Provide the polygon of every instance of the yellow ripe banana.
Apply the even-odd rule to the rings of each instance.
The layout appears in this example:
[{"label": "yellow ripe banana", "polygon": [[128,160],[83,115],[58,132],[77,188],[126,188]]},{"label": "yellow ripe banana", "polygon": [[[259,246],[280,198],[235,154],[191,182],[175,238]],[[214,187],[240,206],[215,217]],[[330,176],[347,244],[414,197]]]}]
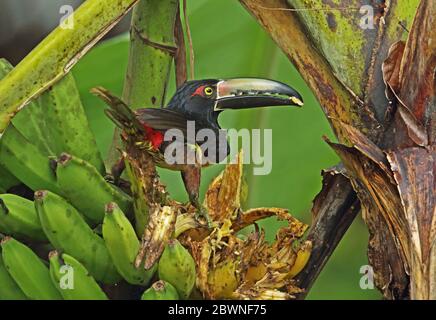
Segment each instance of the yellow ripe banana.
[{"label": "yellow ripe banana", "polygon": [[0,232],[4,233],[4,234],[16,237],[40,241],[48,241],[43,231],[32,201],[13,194],[0,194]]},{"label": "yellow ripe banana", "polygon": [[264,277],[268,270],[264,263],[260,261],[258,265],[253,266],[249,266],[246,272],[244,280],[251,284],[255,283]]},{"label": "yellow ripe banana", "polygon": [[106,300],[108,299],[106,295],[95,280],[81,263],[71,256],[63,253],[61,258],[57,251],[53,251],[49,253],[50,269],[50,273],[52,281],[65,300]]},{"label": "yellow ripe banana", "polygon": [[149,270],[145,270],[143,266],[136,268],[134,264],[137,255],[140,248],[140,242],[137,237],[134,228],[119,207],[114,203],[110,203],[106,205],[106,215],[103,222],[103,236],[110,255],[118,271],[128,283],[136,285],[147,285],[152,277],[156,270],[156,265]]},{"label": "yellow ripe banana", "polygon": [[217,299],[230,299],[238,286],[238,281],[236,272],[237,266],[235,261],[231,260],[227,260],[222,263],[212,270],[209,270],[208,279],[208,284],[210,295]]},{"label": "yellow ripe banana", "polygon": [[178,240],[174,239],[169,242],[164,251],[159,261],[158,268],[159,278],[171,283],[176,288],[180,298],[184,300],[188,298],[195,284],[196,276],[195,263],[188,250],[183,247]]},{"label": "yellow ripe banana", "polygon": [[41,260],[30,248],[10,237],[5,237],[1,243],[3,261],[9,273],[26,296],[34,300],[59,300],[63,298],[51,281],[49,270]]},{"label": "yellow ripe banana", "polygon": [[141,298],[141,300],[179,300],[179,297],[176,288],[173,286],[168,282],[161,280],[156,282],[151,286],[151,287],[144,292]]},{"label": "yellow ripe banana", "polygon": [[297,256],[293,266],[292,267],[287,275],[291,278],[295,277],[298,273],[300,273],[307,263],[310,257],[311,253],[312,245],[311,241],[306,241],[299,249],[297,253]]},{"label": "yellow ripe banana", "polygon": [[28,299],[20,288],[10,275],[5,266],[3,260],[1,253],[0,256],[0,300],[26,300]]},{"label": "yellow ripe banana", "polygon": [[132,210],[132,198],[108,183],[99,173],[95,167],[85,161],[73,156],[63,153],[57,161],[56,173],[57,181],[63,196],[79,210],[83,214],[94,223],[102,223],[105,214],[104,209],[106,204],[110,202],[116,202],[121,209],[126,213]]},{"label": "yellow ripe banana", "polygon": [[58,250],[73,256],[85,266],[85,267],[96,280],[106,283],[115,283],[120,280],[120,276],[116,270],[103,239],[96,234],[89,226],[77,210],[61,197],[48,191],[37,191],[35,194],[35,204],[42,227],[52,245]]}]

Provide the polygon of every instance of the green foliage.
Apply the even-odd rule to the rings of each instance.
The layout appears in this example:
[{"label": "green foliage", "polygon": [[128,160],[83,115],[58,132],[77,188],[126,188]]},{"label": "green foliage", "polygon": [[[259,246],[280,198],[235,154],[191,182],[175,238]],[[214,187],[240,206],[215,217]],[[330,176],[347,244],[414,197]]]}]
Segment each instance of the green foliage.
[{"label": "green foliage", "polygon": [[60,25],[51,33],[28,55],[0,83],[0,132],[4,131],[13,115],[32,98],[38,95],[66,74],[82,55],[86,53],[110,28],[137,0],[88,0],[74,12],[74,26],[70,28]]}]

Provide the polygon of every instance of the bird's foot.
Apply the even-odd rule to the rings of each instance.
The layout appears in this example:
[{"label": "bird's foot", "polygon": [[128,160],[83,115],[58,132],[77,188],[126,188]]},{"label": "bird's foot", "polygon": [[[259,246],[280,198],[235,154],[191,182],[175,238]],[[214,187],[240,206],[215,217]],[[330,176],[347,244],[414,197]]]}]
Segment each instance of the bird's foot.
[{"label": "bird's foot", "polygon": [[213,222],[210,217],[206,209],[201,204],[198,208],[196,205],[197,212],[196,210],[195,217],[195,219],[201,224],[205,226],[209,229],[211,229],[213,226]]}]

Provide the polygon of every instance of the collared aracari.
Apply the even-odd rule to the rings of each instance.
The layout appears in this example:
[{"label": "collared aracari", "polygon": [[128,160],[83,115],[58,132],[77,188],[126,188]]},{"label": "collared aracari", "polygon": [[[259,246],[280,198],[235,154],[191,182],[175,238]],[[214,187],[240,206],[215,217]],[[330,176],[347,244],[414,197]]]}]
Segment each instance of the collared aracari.
[{"label": "collared aracari", "polygon": [[[297,91],[285,84],[272,80],[253,78],[234,78],[236,79],[220,80],[212,79],[189,81],[180,86],[166,108],[144,108],[133,111],[122,101],[103,88],[95,88],[91,91],[104,100],[111,107],[105,111],[109,118],[120,128],[140,145],[151,155],[158,166],[180,171],[191,203],[202,212],[198,197],[199,192],[201,167],[211,163],[198,160],[211,157],[204,157],[202,146],[204,141],[187,142],[186,137],[183,141],[185,153],[190,149],[195,149],[195,162],[168,164],[164,157],[165,151],[171,141],[164,141],[165,132],[170,129],[178,129],[185,134],[187,130],[187,121],[194,121],[196,134],[200,129],[210,129],[217,133],[218,139],[226,139],[224,143],[217,141],[216,150],[219,154],[215,157],[217,163],[222,161],[230,152],[225,135],[223,136],[218,133],[221,128],[218,123],[219,114],[224,110],[274,106],[303,106],[303,99]],[[113,170],[114,179],[119,177],[123,168],[117,166],[118,170]],[[224,144],[225,151],[221,149]]]}]

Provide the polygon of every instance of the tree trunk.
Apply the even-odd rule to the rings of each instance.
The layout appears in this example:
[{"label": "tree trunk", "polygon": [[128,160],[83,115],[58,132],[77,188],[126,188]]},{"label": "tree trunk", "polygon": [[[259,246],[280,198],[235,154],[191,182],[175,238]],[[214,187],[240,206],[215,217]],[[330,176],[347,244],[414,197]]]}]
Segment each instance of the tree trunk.
[{"label": "tree trunk", "polygon": [[387,299],[436,299],[436,223],[434,202],[435,196],[435,118],[436,113],[435,82],[436,52],[436,3],[430,0],[396,1],[371,1],[372,6],[364,5],[369,1],[355,0],[339,4],[326,0],[239,0],[243,5],[265,29],[293,62],[318,99],[340,143],[327,141],[342,159],[342,165],[325,176],[323,189],[314,202],[314,220],[309,236],[314,242],[313,254],[307,267],[297,280],[307,292],[354,217],[358,205],[352,196],[356,191],[370,234],[368,257],[374,271],[375,284]]}]

